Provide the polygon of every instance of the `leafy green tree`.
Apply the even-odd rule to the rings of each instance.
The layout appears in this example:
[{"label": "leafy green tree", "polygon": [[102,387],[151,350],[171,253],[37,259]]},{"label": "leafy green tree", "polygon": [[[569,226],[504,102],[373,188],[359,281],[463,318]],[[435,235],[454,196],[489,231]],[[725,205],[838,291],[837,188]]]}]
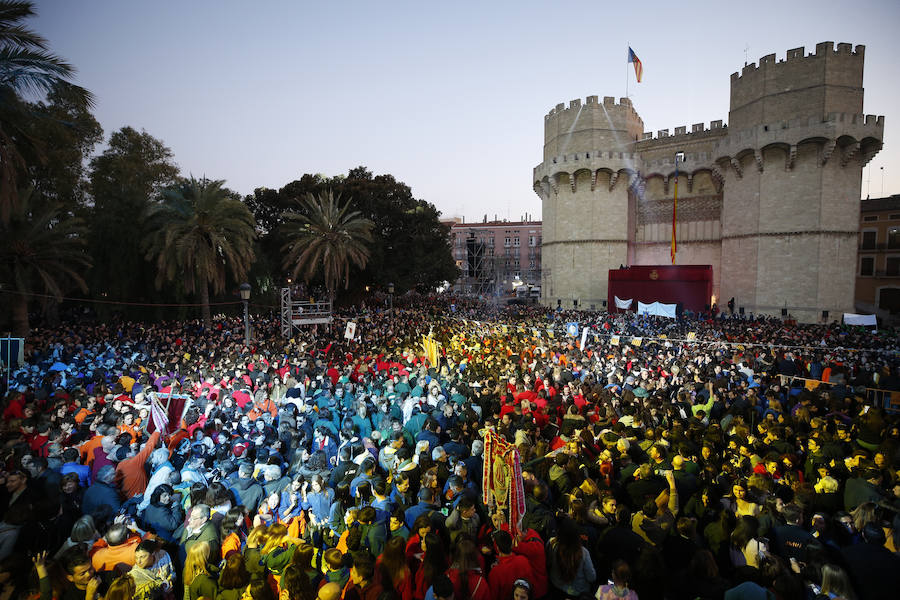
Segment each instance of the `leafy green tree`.
[{"label": "leafy green tree", "polygon": [[372,248],[372,259],[359,279],[363,282],[384,286],[389,282],[394,282],[398,293],[412,289],[426,292],[433,289],[444,281],[455,281],[459,273],[452,256],[448,227],[440,223],[440,213],[431,203],[414,198],[410,187],[388,174],[374,176],[365,166],[350,170],[342,181],[340,191],[353,199],[354,207],[374,222],[375,242]]},{"label": "leafy green tree", "polygon": [[0,224],[0,280],[11,293],[13,331],[19,336],[27,336],[30,330],[29,307],[42,294],[50,295],[58,302],[69,287],[76,286],[83,291],[88,290],[82,274],[91,264],[86,249],[85,237],[87,229],[81,219],[65,216],[59,205],[46,205],[37,209],[33,204],[34,195],[29,190],[18,194],[19,201],[6,224]]},{"label": "leafy green tree", "polygon": [[143,228],[143,217],[164,188],[174,185],[178,182],[178,169],[174,162],[171,150],[161,141],[144,131],[139,132],[130,127],[125,127],[111,135],[108,147],[91,161],[90,191],[94,206],[91,222],[91,253],[95,266],[91,274],[91,290],[95,296],[107,295],[111,299],[151,302],[158,298],[153,286],[156,271],[135,242]]},{"label": "leafy green tree", "polygon": [[199,292],[202,308],[202,316],[208,327],[211,323],[209,300],[210,285],[215,293],[224,292],[227,268],[237,280],[244,279],[254,260],[254,240],[256,236],[256,224],[250,210],[223,187],[225,182],[192,179],[180,185],[164,190],[162,202],[151,206],[146,214],[147,235],[142,244],[147,258],[155,261],[157,271],[156,284],[159,289],[165,283],[179,279],[188,293]]},{"label": "leafy green tree", "polygon": [[[390,175],[374,176],[366,167],[358,167],[341,176],[330,178],[317,174],[307,174],[283,187],[275,194],[270,190],[258,190],[246,200],[254,209],[254,214],[265,220],[278,221],[273,216],[279,207],[309,194],[320,195],[332,189],[335,195],[350,198],[348,207],[373,222],[373,240],[367,244],[370,255],[363,270],[351,265],[347,298],[361,297],[366,284],[384,288],[392,281],[399,293],[410,289],[431,290],[445,281],[455,281],[459,272],[452,257],[448,227],[440,223],[440,214],[432,204],[414,198],[409,187]],[[263,234],[261,248],[270,264],[280,264],[284,242],[281,230]]]},{"label": "leafy green tree", "polygon": [[43,96],[64,84],[68,86],[70,99],[82,107],[93,106],[93,95],[83,88],[68,84],[76,69],[49,50],[46,40],[25,26],[24,21],[36,14],[31,2],[0,0],[0,222],[7,223],[18,202],[17,193],[20,187],[20,179],[29,166],[45,159],[47,140],[36,137],[28,126],[34,119],[26,99]]},{"label": "leafy green tree", "polygon": [[339,206],[339,198],[330,190],[317,196],[308,193],[301,203],[302,212],[286,211],[283,215],[284,220],[283,231],[287,241],[282,249],[286,252],[283,261],[284,268],[289,269],[295,279],[300,273],[307,282],[318,272],[322,274],[329,297],[333,302],[338,285],[343,282],[345,290],[349,284],[350,265],[354,264],[360,269],[364,268],[369,257],[368,243],[372,241],[372,222],[355,210],[350,210],[350,202],[345,203],[343,207]]},{"label": "leafy green tree", "polygon": [[68,85],[60,84],[52,89],[45,100],[31,105],[31,113],[34,117],[30,125],[30,131],[36,139],[45,140],[44,160],[31,164],[28,173],[29,178],[36,191],[44,200],[59,204],[69,213],[81,212],[84,217],[89,203],[88,158],[97,144],[103,140],[103,130],[89,109],[80,101],[79,94]]}]

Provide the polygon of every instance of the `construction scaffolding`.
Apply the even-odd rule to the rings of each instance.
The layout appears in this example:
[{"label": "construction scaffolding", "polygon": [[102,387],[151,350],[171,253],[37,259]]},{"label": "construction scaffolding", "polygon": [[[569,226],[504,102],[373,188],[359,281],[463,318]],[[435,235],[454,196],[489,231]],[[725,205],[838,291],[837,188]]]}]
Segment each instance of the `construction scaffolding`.
[{"label": "construction scaffolding", "polygon": [[[493,251],[493,246],[486,244],[484,238],[476,231],[470,231],[465,243],[466,251],[465,269],[462,283],[465,293],[481,296],[486,295],[491,295],[495,292],[496,284]],[[489,240],[493,243],[493,236]]]},{"label": "construction scaffolding", "polygon": [[281,333],[283,338],[290,339],[293,335],[294,328],[310,325],[329,324],[333,321],[331,301],[296,301],[291,299],[291,288],[281,288]]}]

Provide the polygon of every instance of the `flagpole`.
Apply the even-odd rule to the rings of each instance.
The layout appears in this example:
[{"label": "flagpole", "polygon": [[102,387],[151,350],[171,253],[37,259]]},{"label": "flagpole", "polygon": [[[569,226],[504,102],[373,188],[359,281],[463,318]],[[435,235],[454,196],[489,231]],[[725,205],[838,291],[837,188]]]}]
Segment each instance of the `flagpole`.
[{"label": "flagpole", "polygon": [[629,63],[630,53],[629,55],[630,46],[628,42],[625,43],[628,49],[626,53],[626,92],[625,97],[628,98],[628,93],[629,77],[628,73]]}]

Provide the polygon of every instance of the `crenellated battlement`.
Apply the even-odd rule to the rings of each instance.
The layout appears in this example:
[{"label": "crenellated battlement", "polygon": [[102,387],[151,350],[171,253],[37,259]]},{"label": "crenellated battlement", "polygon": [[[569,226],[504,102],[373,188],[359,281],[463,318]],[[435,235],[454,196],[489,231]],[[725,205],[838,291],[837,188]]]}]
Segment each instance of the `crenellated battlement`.
[{"label": "crenellated battlement", "polygon": [[709,123],[708,129],[705,123],[697,123],[692,125],[689,133],[686,126],[674,127],[674,133],[670,134],[668,129],[658,130],[655,137],[653,132],[644,132],[640,142],[656,140],[679,141],[721,136],[726,134],[727,125],[724,124],[722,120],[714,120]]},{"label": "crenellated battlement", "polygon": [[626,110],[632,114],[637,118],[639,118],[629,98],[620,98],[617,104],[615,97],[609,96],[604,97],[601,103],[598,96],[595,95],[586,97],[583,103],[580,98],[571,100],[567,107],[565,103],[559,103],[545,115],[545,120],[560,116],[571,112],[576,113],[581,109],[588,108]]},{"label": "crenellated battlement", "polygon": [[740,131],[732,130],[727,137],[716,143],[716,152],[717,156],[732,155],[745,149],[758,148],[777,143],[796,144],[809,140],[851,138],[857,141],[870,140],[882,141],[884,126],[884,116],[841,113],[830,113],[824,117],[808,116],[777,122],[757,125]]},{"label": "crenellated battlement", "polygon": [[560,103],[546,115],[544,123],[544,160],[549,161],[559,156],[577,153],[586,154],[597,148],[609,148],[621,151],[631,151],[634,143],[639,139],[644,127],[643,122],[628,98],[619,98],[618,103],[614,97],[589,96],[585,99],[575,99],[566,104]]},{"label": "crenellated battlement", "polygon": [[838,44],[836,48],[833,42],[817,43],[815,53],[807,53],[803,46],[788,50],[785,58],[778,59],[774,53],[761,57],[757,63],[746,64],[741,71],[731,75],[729,123],[732,128],[741,130],[766,121],[791,119],[802,116],[824,116],[832,112],[857,113],[863,112],[863,86],[864,46],[853,47],[847,43]]},{"label": "crenellated battlement", "polygon": [[758,63],[750,63],[745,65],[740,72],[734,72],[731,76],[732,83],[739,81],[745,76],[756,74],[769,67],[778,67],[782,65],[788,65],[793,66],[800,62],[810,63],[815,61],[832,57],[856,57],[862,65],[865,53],[865,45],[858,45],[854,48],[851,43],[838,43],[836,49],[833,41],[828,41],[817,44],[814,53],[805,54],[805,46],[787,50],[785,58],[778,60],[777,55],[773,53],[761,57]]}]

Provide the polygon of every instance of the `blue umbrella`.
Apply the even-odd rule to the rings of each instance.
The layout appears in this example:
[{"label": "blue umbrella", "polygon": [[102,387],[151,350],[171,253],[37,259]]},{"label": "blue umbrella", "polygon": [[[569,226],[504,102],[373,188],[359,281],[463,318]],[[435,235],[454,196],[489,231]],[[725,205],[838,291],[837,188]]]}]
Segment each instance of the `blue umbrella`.
[{"label": "blue umbrella", "polygon": [[68,369],[68,365],[65,364],[61,362],[56,362],[48,369],[51,371],[64,371]]}]

